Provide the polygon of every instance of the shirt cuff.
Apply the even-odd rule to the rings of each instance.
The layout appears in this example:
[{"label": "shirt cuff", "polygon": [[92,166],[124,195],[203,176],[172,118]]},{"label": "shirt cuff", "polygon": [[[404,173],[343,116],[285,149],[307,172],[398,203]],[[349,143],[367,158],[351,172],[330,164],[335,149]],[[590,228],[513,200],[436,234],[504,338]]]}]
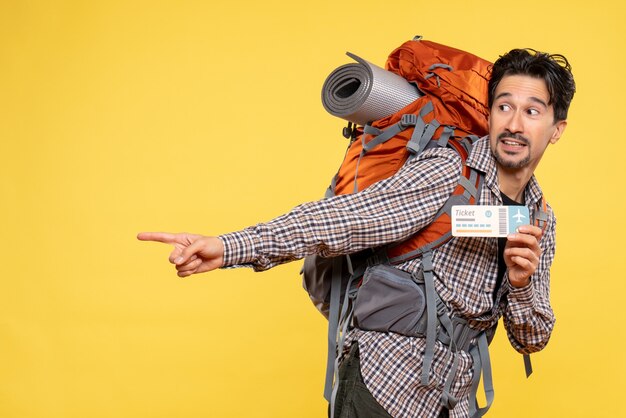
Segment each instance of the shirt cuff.
[{"label": "shirt cuff", "polygon": [[507,279],[509,291],[508,299],[511,311],[515,314],[521,315],[532,307],[534,302],[534,288],[532,280],[525,286],[521,287],[515,287],[510,284]]},{"label": "shirt cuff", "polygon": [[248,229],[236,232],[230,233],[219,236],[224,245],[224,267],[242,266],[246,265],[251,266],[256,257],[256,246],[252,234]]}]

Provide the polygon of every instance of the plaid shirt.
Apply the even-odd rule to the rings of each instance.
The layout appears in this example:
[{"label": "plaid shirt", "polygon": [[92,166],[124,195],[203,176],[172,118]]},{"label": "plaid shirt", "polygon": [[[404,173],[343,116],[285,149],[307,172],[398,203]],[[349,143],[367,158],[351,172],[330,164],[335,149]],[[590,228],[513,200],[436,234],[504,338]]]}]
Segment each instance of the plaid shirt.
[{"label": "plaid shirt", "polygon": [[[355,252],[408,238],[432,221],[438,209],[443,205],[458,183],[462,161],[454,150],[437,148],[426,151],[408,163],[395,175],[379,182],[358,194],[342,195],[301,205],[274,220],[237,232],[220,236],[225,246],[225,266],[250,266],[259,271],[315,253],[330,256]],[[552,210],[548,208],[548,224],[540,243],[543,250],[538,267],[528,286],[519,289],[510,286],[506,272],[501,288],[495,292],[498,269],[497,238],[454,238],[433,253],[436,290],[453,314],[468,319],[474,328],[484,329],[494,326],[502,316],[510,343],[518,352],[529,353],[542,349],[548,342],[555,320],[549,301],[549,271],[555,252],[555,219]],[[420,379],[425,339],[354,329],[346,340],[347,345],[358,340],[363,379],[376,400],[394,417],[438,417],[442,389],[452,363],[449,349],[437,341],[429,386],[421,386]],[[475,144],[466,164],[486,174],[479,201],[483,205],[502,205],[495,162],[486,136]],[[472,377],[472,358],[467,352],[456,353],[460,360],[451,394],[461,400],[450,413],[451,418],[468,417],[468,398]],[[525,190],[525,201],[532,215],[542,195],[536,179],[532,177]],[[413,259],[397,267],[410,272],[419,269],[421,259]]]}]

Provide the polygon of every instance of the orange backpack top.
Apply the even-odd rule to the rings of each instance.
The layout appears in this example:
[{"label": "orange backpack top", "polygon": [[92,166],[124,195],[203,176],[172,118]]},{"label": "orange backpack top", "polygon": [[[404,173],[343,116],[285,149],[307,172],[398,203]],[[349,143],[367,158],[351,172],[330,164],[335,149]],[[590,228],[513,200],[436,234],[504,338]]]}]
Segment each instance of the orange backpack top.
[{"label": "orange backpack top", "polygon": [[[471,140],[462,138],[470,136],[474,138],[486,135],[488,131],[488,113],[487,96],[490,62],[466,52],[430,41],[416,39],[406,42],[391,53],[386,64],[386,69],[399,75],[416,85],[422,96],[394,114],[351,131],[352,141],[330,189],[330,194],[334,195],[358,192],[378,181],[393,175],[413,156],[432,146],[447,146],[456,150],[465,162],[471,146]],[[431,224],[407,242],[389,248],[389,257],[394,263],[406,260],[405,253],[414,257],[420,255],[414,251],[432,242],[442,243],[441,237],[450,231],[450,219],[447,211],[442,211]],[[480,178],[464,165],[463,174],[476,190]],[[455,191],[455,195],[465,194],[467,182],[461,182]],[[475,197],[474,189],[466,202],[459,202],[454,204],[473,204]]]},{"label": "orange backpack top", "polygon": [[[407,146],[413,137],[416,126],[406,115],[420,118],[423,123],[417,125],[418,134],[430,134],[431,138],[440,138],[446,127],[453,127],[454,131],[453,136],[459,138],[471,135],[482,136],[488,133],[488,118],[487,90],[490,62],[469,53],[433,42],[424,40],[412,40],[405,43],[391,53],[386,64],[386,69],[399,75],[415,85],[424,96],[393,114],[372,123],[364,129],[353,130],[353,142],[339,171],[334,194],[342,194],[362,190],[377,181],[392,175],[403,165],[411,151]],[[376,141],[373,134],[402,122],[406,122],[413,123],[400,130],[380,147],[380,140]],[[385,167],[377,166],[373,169],[368,169],[382,158],[385,162]],[[361,159],[361,152],[365,150],[369,158]],[[359,164],[359,177],[355,179],[354,174]],[[429,102],[432,106],[432,112],[425,108]]]}]

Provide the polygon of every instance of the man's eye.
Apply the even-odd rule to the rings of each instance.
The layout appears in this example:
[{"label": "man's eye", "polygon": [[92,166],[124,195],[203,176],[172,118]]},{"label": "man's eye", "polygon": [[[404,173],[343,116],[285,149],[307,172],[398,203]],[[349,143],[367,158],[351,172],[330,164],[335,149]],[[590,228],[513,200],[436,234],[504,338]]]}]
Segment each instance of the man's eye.
[{"label": "man's eye", "polygon": [[537,109],[531,108],[532,109],[528,109],[528,111],[527,111],[529,115],[534,116],[539,115],[539,111]]},{"label": "man's eye", "polygon": [[508,111],[510,110],[510,106],[506,104],[501,104],[503,105],[499,105],[499,109],[502,111]]}]

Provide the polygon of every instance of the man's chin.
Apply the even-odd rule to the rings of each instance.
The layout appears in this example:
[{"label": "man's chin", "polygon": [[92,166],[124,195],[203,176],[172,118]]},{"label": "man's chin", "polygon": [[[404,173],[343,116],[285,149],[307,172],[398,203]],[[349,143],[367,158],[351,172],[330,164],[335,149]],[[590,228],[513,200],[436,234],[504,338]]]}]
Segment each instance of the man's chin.
[{"label": "man's chin", "polygon": [[517,169],[526,167],[529,164],[530,158],[528,155],[523,155],[519,154],[515,155],[509,155],[509,154],[496,151],[494,154],[494,156],[499,166],[506,169]]}]

